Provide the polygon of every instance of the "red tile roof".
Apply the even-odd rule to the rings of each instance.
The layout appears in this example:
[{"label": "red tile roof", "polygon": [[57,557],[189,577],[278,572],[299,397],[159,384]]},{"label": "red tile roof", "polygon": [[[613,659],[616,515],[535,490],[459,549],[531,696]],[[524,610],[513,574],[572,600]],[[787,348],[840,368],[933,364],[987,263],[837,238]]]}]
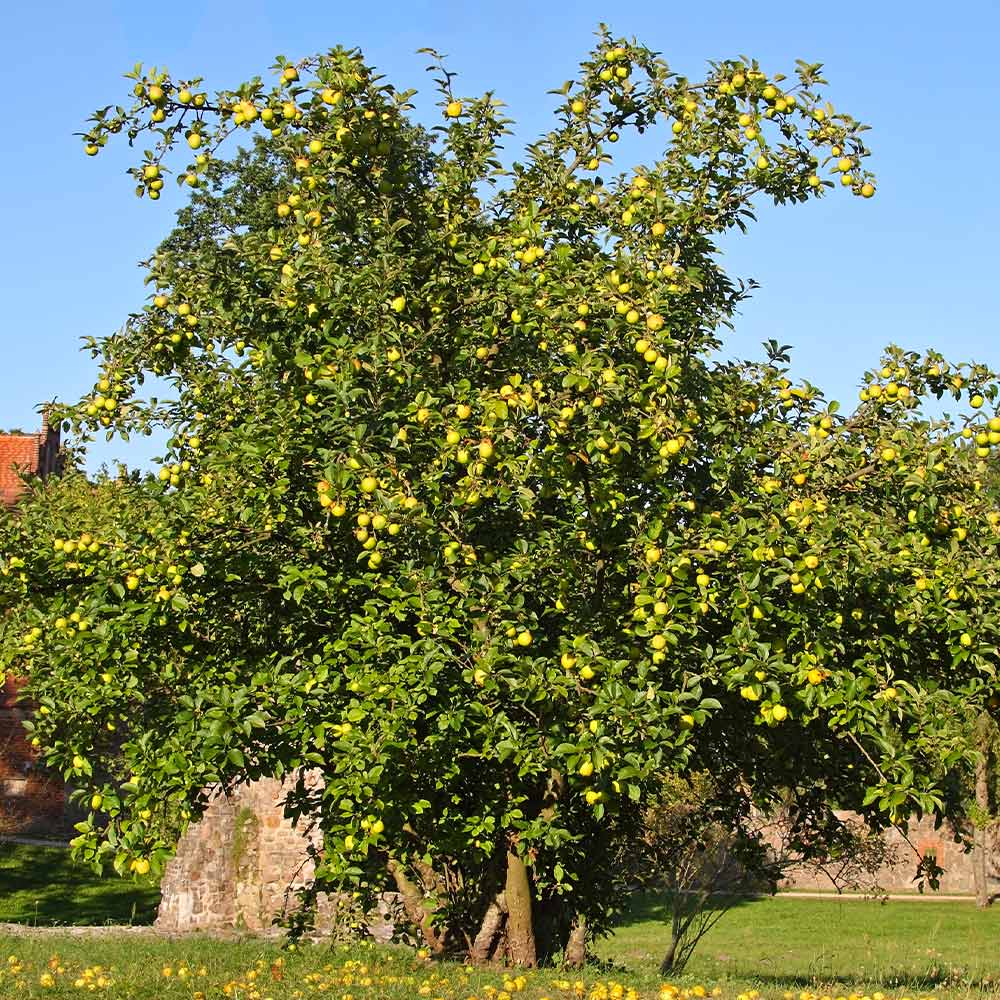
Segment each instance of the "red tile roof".
[{"label": "red tile roof", "polygon": [[46,475],[57,470],[59,461],[59,428],[50,428],[44,420],[42,430],[34,434],[0,434],[0,502],[11,507],[24,488],[20,473],[25,472]]}]

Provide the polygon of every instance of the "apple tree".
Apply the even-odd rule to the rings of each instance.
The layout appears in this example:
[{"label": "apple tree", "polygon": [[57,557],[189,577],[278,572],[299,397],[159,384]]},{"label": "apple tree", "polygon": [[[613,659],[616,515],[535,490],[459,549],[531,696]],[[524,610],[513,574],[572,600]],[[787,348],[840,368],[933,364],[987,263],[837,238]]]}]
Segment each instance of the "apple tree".
[{"label": "apple tree", "polygon": [[[174,843],[168,816],[196,817],[206,790],[266,775],[290,778],[289,811],[324,832],[315,889],[397,890],[432,950],[529,965],[557,953],[580,961],[588,935],[602,932],[625,892],[613,859],[666,772],[707,771],[751,805],[793,800],[803,836],[828,822],[832,804],[860,809],[876,826],[954,807],[954,778],[974,757],[958,735],[969,704],[986,704],[995,683],[998,502],[984,475],[1000,437],[996,377],[987,367],[889,349],[847,415],[814,386],[794,381],[777,343],[759,361],[719,361],[720,335],[751,288],[720,268],[718,239],[752,223],[756,204],[875,193],[861,124],[826,100],[821,66],[801,62],[789,79],[742,58],[714,63],[700,82],[675,74],[652,50],[604,32],[574,79],[555,92],[555,125],[508,167],[500,146],[510,126],[494,96],[463,97],[435,54],[441,124],[418,126],[410,99],[348,50],[274,66],[276,78],[210,94],[200,82],[136,68],[132,103],[97,111],[83,139],[90,155],[120,134],[147,147],[132,172],[137,194],[156,199],[171,175],[193,192],[180,226],[146,262],[151,297],[116,333],[88,344],[98,366],[94,392],[62,414],[79,435],[166,432],[159,472],[102,484],[116,500],[97,516],[79,476],[38,488],[0,529],[0,591],[11,612],[0,624],[4,662],[27,675],[38,707],[31,727],[48,760],[98,799],[76,842],[81,854],[124,871],[161,867]],[[621,173],[612,154],[626,131],[663,135],[657,160]],[[235,132],[255,149],[225,167],[219,148]],[[936,399],[963,400],[971,416],[942,417]]]}]

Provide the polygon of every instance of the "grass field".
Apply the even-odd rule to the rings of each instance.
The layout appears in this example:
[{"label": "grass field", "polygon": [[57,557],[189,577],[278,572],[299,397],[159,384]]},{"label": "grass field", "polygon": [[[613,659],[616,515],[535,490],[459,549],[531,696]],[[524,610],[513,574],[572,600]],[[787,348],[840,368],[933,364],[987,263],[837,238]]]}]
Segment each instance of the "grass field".
[{"label": "grass field", "polygon": [[[995,992],[995,941],[1000,940],[1000,908],[981,913],[968,903],[838,901],[783,897],[744,902],[732,910],[704,940],[684,975],[671,979],[675,992],[665,991],[657,969],[665,942],[661,899],[639,897],[614,936],[597,944],[598,962],[582,973],[541,970],[511,979],[500,970],[468,970],[456,964],[428,962],[409,949],[307,945],[291,950],[256,940],[216,941],[196,936],[172,942],[141,931],[86,937],[49,933],[26,937],[0,936],[0,1000],[24,997],[78,997],[86,993],[135,1000],[268,1000],[325,996],[345,1000],[587,1000],[688,1000],[713,994],[723,1000],[903,1000],[982,998]],[[17,878],[8,852],[0,872],[0,919],[33,921],[42,871],[62,882],[44,897],[45,914],[63,923],[128,919],[134,905],[137,918],[150,919],[156,889],[137,889],[124,882],[96,883],[88,877],[68,879],[65,857],[31,851],[35,874],[21,873],[20,888],[10,891]]]},{"label": "grass field", "polygon": [[88,869],[72,862],[67,849],[56,847],[40,847],[0,842],[0,922],[29,923],[39,925],[68,924],[85,925],[111,923],[151,923],[155,915],[160,893],[155,885],[137,886],[134,882],[99,878]]},{"label": "grass field", "polygon": [[[1000,941],[1000,906],[980,913],[971,902],[894,901],[883,904],[873,901],[778,897],[745,902],[733,908],[703,939],[687,970],[689,976],[709,980],[731,979],[750,980],[790,990],[816,981],[840,983],[848,993],[861,986],[891,988],[903,985],[925,989],[944,982],[972,983],[1000,976],[994,942]],[[626,922],[611,939],[597,943],[598,954],[634,970],[655,971],[665,946],[662,900],[654,896],[636,898]]]}]

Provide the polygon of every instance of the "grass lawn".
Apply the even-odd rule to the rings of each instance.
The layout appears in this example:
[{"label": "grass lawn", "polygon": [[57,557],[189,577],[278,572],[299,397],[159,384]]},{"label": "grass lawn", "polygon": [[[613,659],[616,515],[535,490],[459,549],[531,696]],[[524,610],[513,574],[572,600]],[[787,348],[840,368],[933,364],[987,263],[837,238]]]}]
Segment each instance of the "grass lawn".
[{"label": "grass lawn", "polygon": [[159,896],[158,888],[151,884],[142,885],[116,878],[99,878],[89,869],[71,861],[68,849],[57,847],[40,847],[2,842],[0,846],[0,922],[28,923],[38,925],[70,924],[83,925],[113,923],[149,924],[155,919]]},{"label": "grass lawn", "polygon": [[[410,949],[369,946],[307,945],[291,950],[256,940],[217,941],[196,936],[172,942],[142,931],[86,937],[52,933],[26,937],[0,936],[0,998],[78,997],[87,993],[136,1000],[283,1000],[323,996],[343,1000],[578,1000],[688,1000],[713,994],[721,1000],[861,1000],[981,999],[994,993],[995,941],[1000,939],[1000,909],[980,913],[967,903],[869,902],[779,898],[746,902],[733,909],[702,943],[686,973],[671,980],[677,992],[662,993],[658,965],[664,942],[661,901],[654,897],[639,898],[615,935],[597,945],[600,962],[581,973],[547,969],[512,978],[501,970],[468,970],[457,964],[427,962]],[[67,888],[65,920],[82,908]],[[98,916],[94,886],[88,883],[92,915]]]},{"label": "grass lawn", "polygon": [[[1000,938],[1000,905],[980,913],[971,902],[876,901],[779,897],[743,902],[732,909],[703,939],[687,968],[687,976],[707,981],[730,979],[751,981],[789,990],[815,982],[840,983],[848,994],[859,987],[926,989],[945,983],[969,983],[996,978],[1000,988],[1000,973],[994,949]],[[654,895],[636,898],[624,924],[613,937],[597,944],[598,955],[636,971],[654,972],[665,950],[663,901]]]}]

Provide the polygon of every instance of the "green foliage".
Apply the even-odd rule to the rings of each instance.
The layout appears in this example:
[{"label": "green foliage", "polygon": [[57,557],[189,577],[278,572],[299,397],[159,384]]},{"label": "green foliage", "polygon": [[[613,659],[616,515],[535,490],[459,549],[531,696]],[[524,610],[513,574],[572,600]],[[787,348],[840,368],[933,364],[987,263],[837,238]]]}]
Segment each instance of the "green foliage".
[{"label": "green foliage", "polygon": [[[89,346],[101,365],[93,395],[62,413],[79,435],[167,431],[169,445],[158,478],[102,482],[99,504],[78,476],[37,490],[0,529],[3,660],[27,674],[39,709],[30,725],[49,762],[104,798],[80,830],[78,850],[121,871],[161,866],[174,841],[169,816],[185,821],[202,807],[201,788],[269,775],[294,779],[288,808],[319,823],[326,839],[316,886],[381,890],[388,872],[411,889],[411,915],[435,949],[467,949],[496,903],[508,926],[534,926],[537,944],[503,939],[503,919],[486,953],[526,964],[560,949],[574,926],[600,934],[621,899],[613,841],[637,835],[644,805],[665,771],[706,770],[767,806],[793,791],[803,828],[826,817],[832,797],[884,823],[947,807],[969,752],[957,725],[993,688],[997,633],[996,495],[981,483],[1000,420],[929,418],[921,402],[949,396],[994,408],[999,391],[991,371],[891,349],[866,379],[860,407],[845,416],[814,387],[790,382],[785,351],[773,343],[764,362],[719,362],[720,334],[749,290],[720,269],[716,240],[752,220],[756,201],[802,202],[833,187],[871,197],[862,126],[825,100],[819,68],[801,63],[790,81],[741,58],[713,64],[703,82],[679,77],[651,50],[606,34],[560,94],[555,125],[508,171],[498,158],[509,125],[494,98],[464,99],[440,76],[443,123],[426,134],[409,123],[410,100],[343,48],[293,65],[280,59],[273,89],[256,80],[210,98],[197,83],[136,69],[134,106],[100,111],[84,139],[93,153],[117,132],[151,143],[134,172],[139,193],[157,197],[181,138],[199,151],[177,176],[197,192],[179,227],[147,264],[152,300],[118,332]],[[623,130],[665,132],[658,160],[616,175],[610,153]],[[234,131],[254,131],[255,152],[216,167],[215,150]],[[508,887],[521,862],[528,864],[532,913],[517,913]],[[140,397],[151,375],[169,384],[171,400]]]}]

